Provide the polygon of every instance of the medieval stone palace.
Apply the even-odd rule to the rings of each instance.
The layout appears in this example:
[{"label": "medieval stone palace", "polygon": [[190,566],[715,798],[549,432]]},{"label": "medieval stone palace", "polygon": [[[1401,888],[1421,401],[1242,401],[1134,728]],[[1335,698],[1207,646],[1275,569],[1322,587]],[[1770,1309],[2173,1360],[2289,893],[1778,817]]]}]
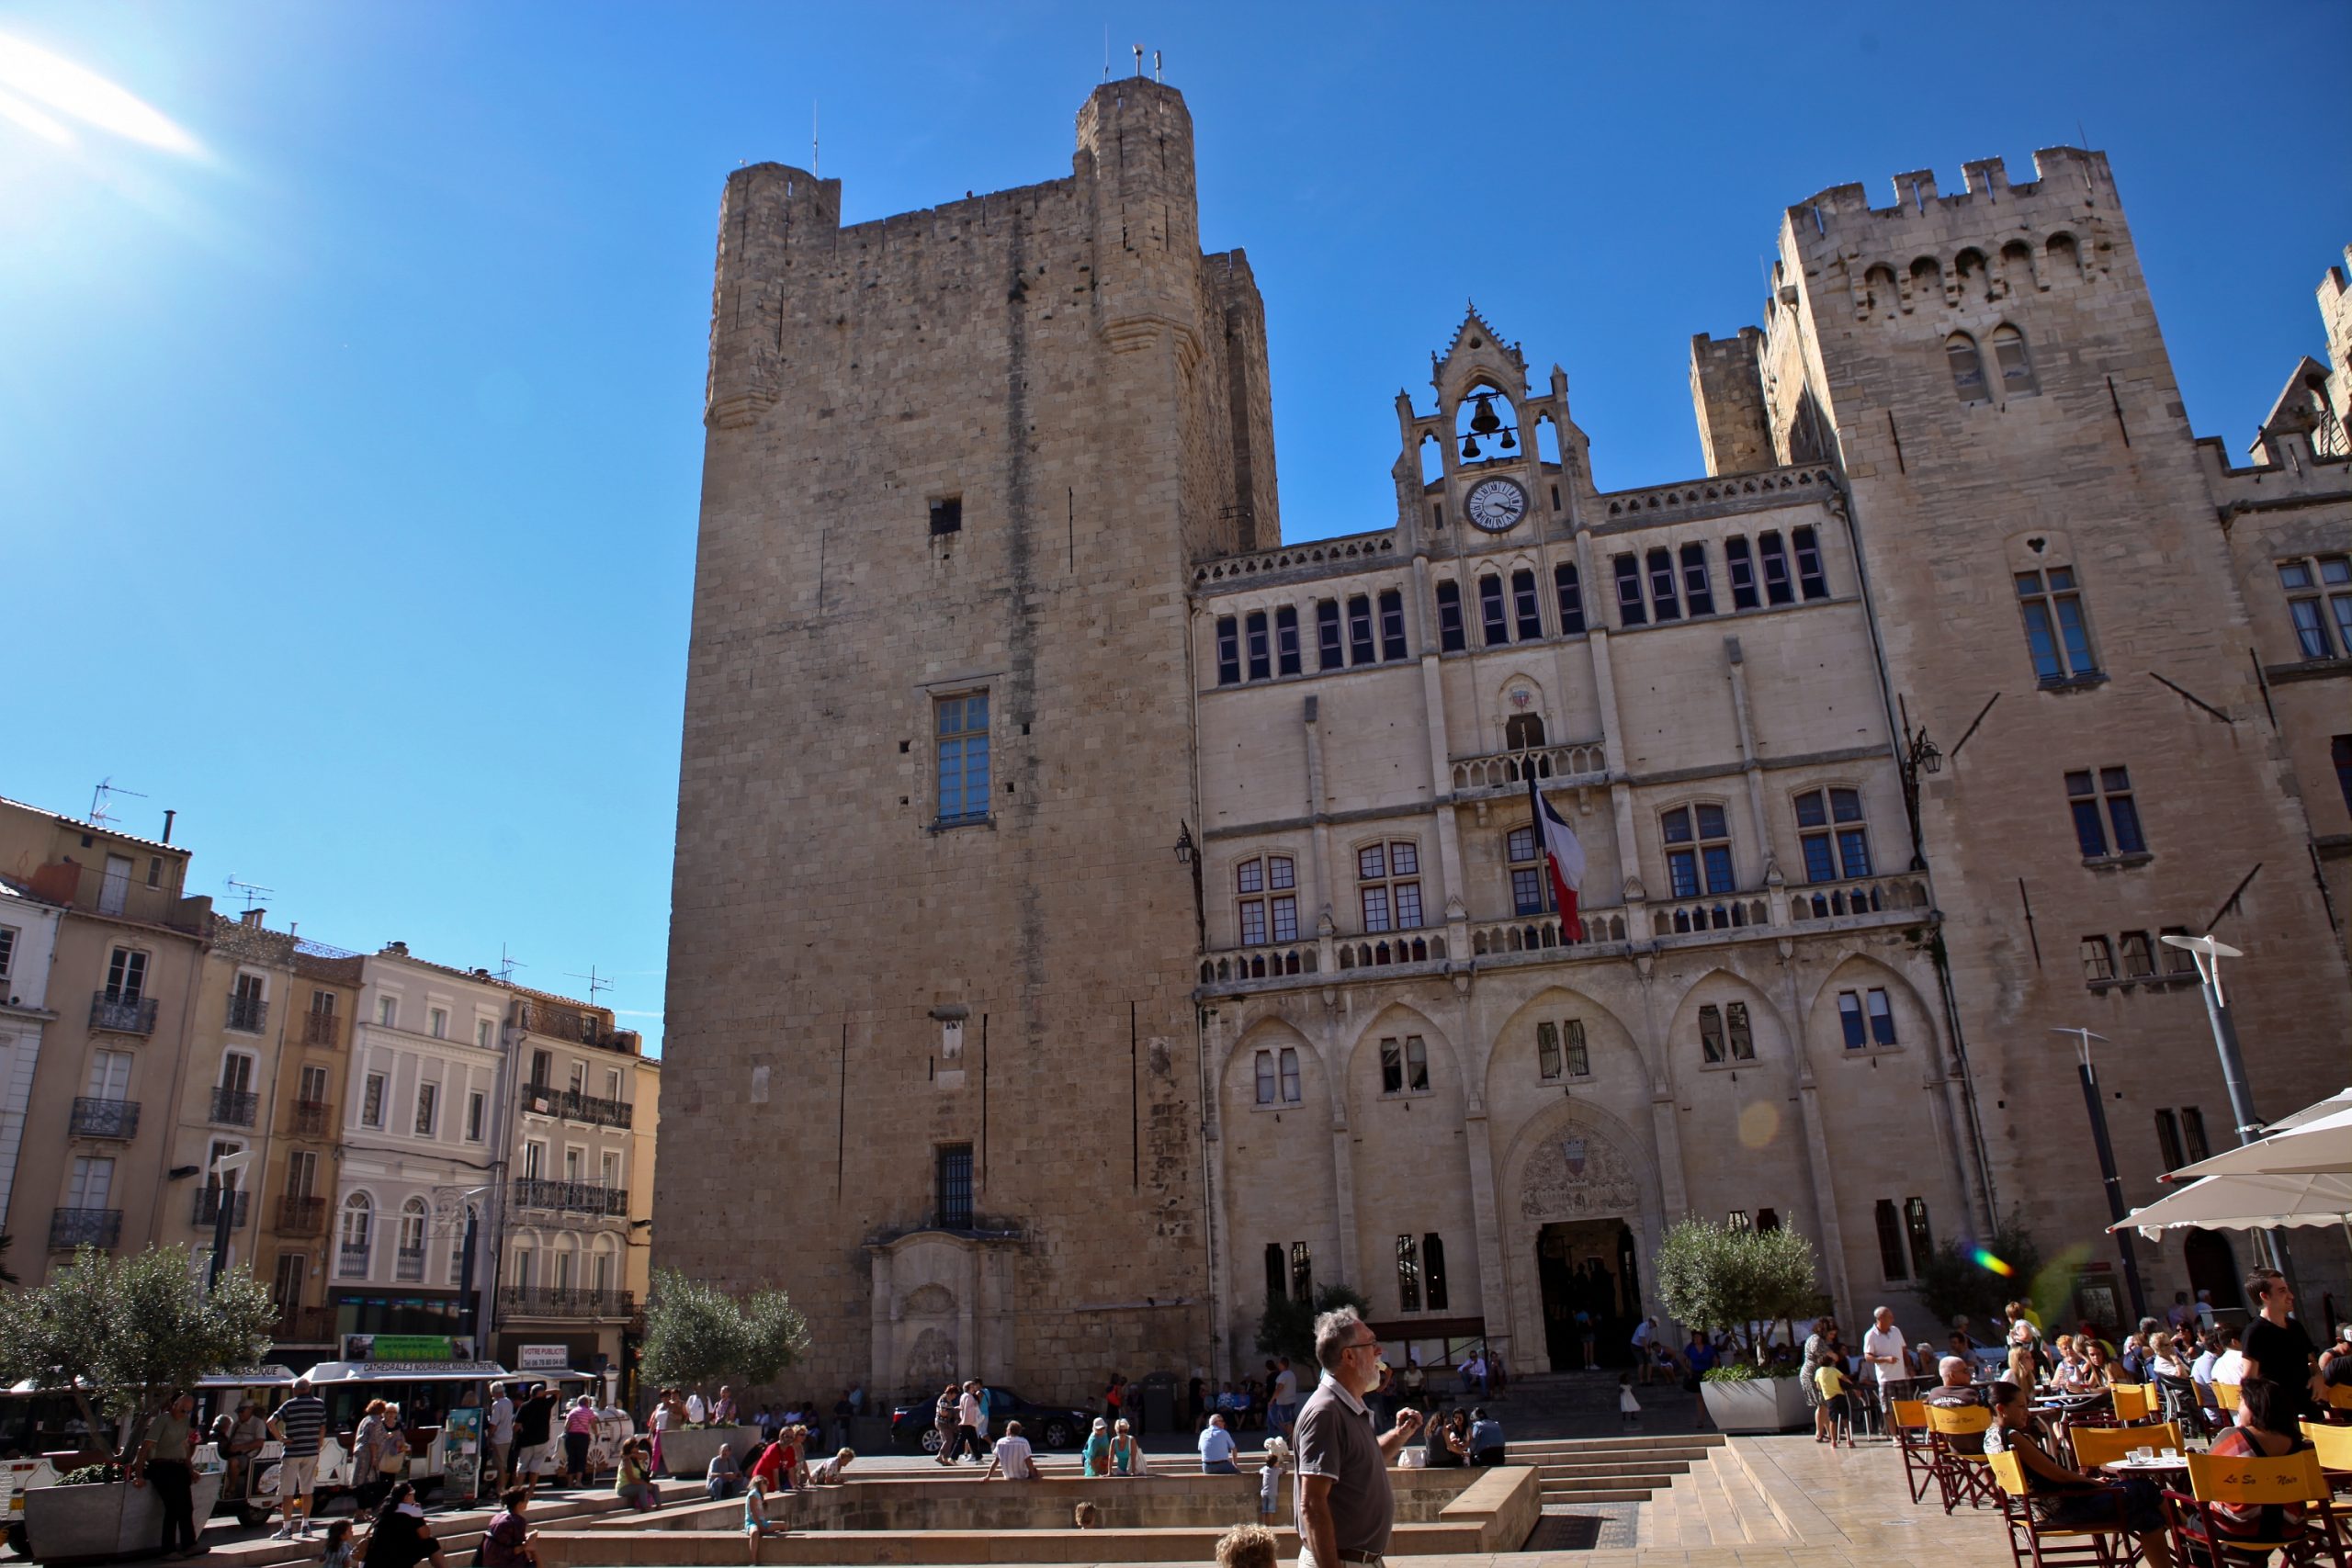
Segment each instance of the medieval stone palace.
[{"label": "medieval stone palace", "polygon": [[[2243,467],[2190,433],[2113,177],[2098,152],[2044,151],[2029,183],[1985,161],[1948,196],[1927,172],[1898,176],[1890,206],[1838,186],[1786,209],[1763,325],[1692,342],[1690,378],[1708,471],[1637,491],[1599,491],[1566,379],[1474,310],[1434,355],[1428,392],[1396,400],[1396,513],[1349,537],[1282,541],[1263,306],[1242,252],[1200,253],[1192,126],[1177,91],[1136,79],[1090,95],[1068,177],[844,228],[840,182],[767,164],[729,176],[720,218],[674,890],[656,1261],[733,1285],[786,1285],[817,1331],[808,1388],[934,1389],[952,1371],[1067,1398],[1123,1374],[1238,1375],[1267,1297],[1344,1280],[1426,1359],[1483,1335],[1521,1371],[1570,1364],[1572,1312],[1600,1317],[1607,1350],[1655,1303],[1659,1237],[1685,1213],[1805,1233],[1845,1321],[1885,1301],[1917,1338],[1933,1329],[1912,1291],[1922,1258],[2015,1212],[2053,1260],[2067,1312],[2129,1314],[2067,1029],[2093,1029],[2125,1196],[2236,1135],[2195,974],[2162,934],[2211,932],[2246,953],[2225,972],[2258,1108],[2274,1117],[2345,1086],[2352,1021],[2343,922],[2352,911],[2352,488],[2341,417],[2352,388],[2352,309],[2340,271],[2321,285],[2330,364],[2301,363]],[[2233,1303],[2246,1239],[2219,1234],[2139,1247],[2150,1302],[2198,1284]],[[1531,832],[1531,778],[1584,846],[1583,941],[1564,932]],[[2341,1243],[2312,1230],[2295,1239],[2306,1295],[2348,1297]]]}]

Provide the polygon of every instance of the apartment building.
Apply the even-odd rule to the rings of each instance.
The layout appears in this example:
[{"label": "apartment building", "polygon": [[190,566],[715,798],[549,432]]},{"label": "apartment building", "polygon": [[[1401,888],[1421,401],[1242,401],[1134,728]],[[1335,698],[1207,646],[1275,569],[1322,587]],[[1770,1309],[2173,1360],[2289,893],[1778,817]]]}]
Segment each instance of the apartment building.
[{"label": "apartment building", "polygon": [[341,1152],[337,1110],[344,1105],[350,1058],[346,1052],[362,987],[363,957],[305,940],[294,942],[292,988],[287,998],[279,1067],[265,1110],[273,1125],[265,1167],[246,1172],[256,1195],[254,1271],[269,1284],[279,1313],[274,1332],[277,1358],[290,1364],[325,1358],[334,1344],[334,1311],[326,1299],[333,1280],[327,1236]]},{"label": "apartment building", "polygon": [[49,981],[62,908],[34,896],[23,886],[0,876],[0,1234],[11,1235],[9,1209],[25,1122],[46,1027],[57,1019],[47,1004]]}]

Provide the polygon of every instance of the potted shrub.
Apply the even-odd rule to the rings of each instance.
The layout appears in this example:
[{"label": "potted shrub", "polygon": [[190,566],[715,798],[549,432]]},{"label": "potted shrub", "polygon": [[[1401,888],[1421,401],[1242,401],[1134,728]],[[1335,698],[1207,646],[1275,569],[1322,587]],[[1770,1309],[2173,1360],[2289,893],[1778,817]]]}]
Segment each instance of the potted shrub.
[{"label": "potted shrub", "polygon": [[[770,1382],[806,1354],[809,1341],[805,1319],[781,1290],[758,1291],[740,1300],[713,1285],[667,1269],[657,1272],[646,1307],[646,1336],[640,1368],[645,1385],[656,1391],[665,1386],[712,1391],[724,1382],[748,1393],[752,1386]],[[738,1460],[745,1459],[744,1446],[757,1436],[756,1428],[740,1424],[728,1427],[673,1427],[662,1437],[662,1464],[671,1473],[698,1480],[722,1442],[735,1442]]]},{"label": "potted shrub", "polygon": [[1724,1226],[1692,1217],[1675,1225],[1664,1239],[1658,1259],[1658,1289],[1667,1312],[1686,1325],[1710,1332],[1736,1329],[1745,1334],[1752,1353],[1712,1369],[1702,1379],[1702,1397],[1711,1420],[1724,1433],[1781,1431],[1809,1423],[1799,1366],[1768,1359],[1765,1329],[1808,1309],[1815,1298],[1815,1261],[1811,1242],[1792,1230],[1759,1231]]},{"label": "potted shrub", "polygon": [[[57,1484],[25,1494],[24,1523],[29,1554],[45,1562],[151,1555],[161,1543],[162,1508],[153,1486],[130,1485],[121,1472],[164,1400],[211,1370],[258,1363],[271,1348],[266,1330],[276,1313],[267,1292],[243,1268],[226,1271],[209,1293],[198,1285],[186,1247],[155,1248],[121,1259],[85,1247],[45,1284],[0,1295],[0,1379],[70,1391],[96,1442],[111,1423],[119,1440],[110,1463],[70,1471]],[[192,1506],[199,1529],[216,1502],[222,1478],[218,1468],[197,1475]]]}]

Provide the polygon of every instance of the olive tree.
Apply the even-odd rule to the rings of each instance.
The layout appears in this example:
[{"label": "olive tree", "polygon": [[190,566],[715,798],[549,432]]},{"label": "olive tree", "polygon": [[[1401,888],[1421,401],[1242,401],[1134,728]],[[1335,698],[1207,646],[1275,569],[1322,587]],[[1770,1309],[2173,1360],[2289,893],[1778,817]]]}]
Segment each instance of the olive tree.
[{"label": "olive tree", "polygon": [[211,1371],[254,1366],[268,1354],[276,1309],[266,1288],[243,1267],[226,1269],[209,1292],[198,1285],[186,1247],[153,1247],[125,1258],[84,1247],[45,1283],[0,1294],[0,1379],[71,1392],[94,1435],[103,1429],[90,1402],[119,1421],[130,1418],[121,1452],[127,1453],[161,1400]]},{"label": "olive tree", "polygon": [[1675,1224],[1665,1236],[1657,1260],[1658,1294],[1668,1314],[1687,1325],[1708,1331],[1736,1329],[1745,1332],[1761,1359],[1761,1327],[1807,1313],[1817,1301],[1816,1260],[1811,1241],[1787,1227],[1769,1231],[1726,1226],[1693,1216]]},{"label": "olive tree", "polygon": [[805,1318],[782,1290],[761,1290],[741,1299],[707,1281],[695,1280],[675,1269],[657,1270],[646,1309],[646,1337],[641,1365],[645,1377],[655,1383],[692,1385],[728,1381],[757,1385],[770,1382],[806,1354],[810,1341]]}]

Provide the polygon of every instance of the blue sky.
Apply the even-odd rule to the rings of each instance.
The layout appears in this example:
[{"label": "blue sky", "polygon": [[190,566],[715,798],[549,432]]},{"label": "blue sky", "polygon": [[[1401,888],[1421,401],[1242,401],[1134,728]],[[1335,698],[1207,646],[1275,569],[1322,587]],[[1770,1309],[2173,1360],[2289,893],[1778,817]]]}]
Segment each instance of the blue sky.
[{"label": "blue sky", "polygon": [[[445,963],[492,964],[509,945],[524,982],[577,993],[591,964],[617,979],[606,999],[658,1037],[716,203],[725,173],[745,160],[808,161],[812,106],[852,222],[1068,172],[1073,113],[1103,70],[1156,47],[1195,115],[1204,245],[1247,247],[1268,303],[1285,533],[1295,538],[1385,525],[1398,387],[1426,396],[1428,363],[1470,298],[1541,367],[1563,363],[1604,487],[1661,482],[1700,470],[1685,378],[1688,337],[1756,321],[1778,212],[1820,188],[1930,165],[1955,190],[1962,160],[2001,154],[2022,180],[2034,148],[2086,138],[2111,154],[2195,426],[2240,450],[2298,355],[2321,348],[2310,291],[2352,234],[2352,166],[2327,152],[2352,27],[2342,1],[2266,6],[2066,4],[1931,13],[1899,6],[841,6],[31,3],[0,6],[0,547],[9,593],[0,793],[81,813],[101,776],[149,795],[118,804],[124,826],[151,833],[175,807],[201,892],[231,874],[275,888],[272,920],[354,949],[397,938]],[[137,101],[62,82],[12,39],[87,68]]]}]

